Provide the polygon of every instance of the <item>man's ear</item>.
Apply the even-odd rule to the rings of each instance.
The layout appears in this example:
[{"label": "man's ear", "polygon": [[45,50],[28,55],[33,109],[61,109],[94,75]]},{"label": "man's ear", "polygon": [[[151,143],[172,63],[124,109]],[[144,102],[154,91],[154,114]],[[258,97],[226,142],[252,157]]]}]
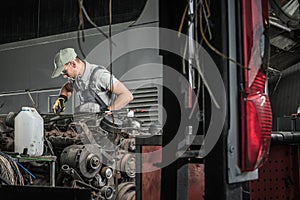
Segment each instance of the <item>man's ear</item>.
[{"label": "man's ear", "polygon": [[73,60],[72,60],[69,62],[72,67],[75,68],[76,66],[76,62],[74,58]]}]

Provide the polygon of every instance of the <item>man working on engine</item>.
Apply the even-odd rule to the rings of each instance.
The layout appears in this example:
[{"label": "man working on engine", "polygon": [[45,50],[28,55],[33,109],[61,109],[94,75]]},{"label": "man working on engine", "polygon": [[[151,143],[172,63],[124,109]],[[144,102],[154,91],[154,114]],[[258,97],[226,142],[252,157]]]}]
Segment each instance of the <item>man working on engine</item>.
[{"label": "man working on engine", "polygon": [[64,111],[65,107],[65,102],[70,98],[75,90],[75,106],[76,112],[89,112],[112,111],[121,109],[133,100],[133,96],[126,86],[122,83],[104,67],[99,65],[91,64],[84,60],[81,60],[73,48],[66,48],[60,50],[54,57],[54,68],[51,78],[57,77],[62,74],[64,78],[68,78],[68,82],[63,85],[61,89],[58,97],[53,106],[53,112],[58,113]]}]

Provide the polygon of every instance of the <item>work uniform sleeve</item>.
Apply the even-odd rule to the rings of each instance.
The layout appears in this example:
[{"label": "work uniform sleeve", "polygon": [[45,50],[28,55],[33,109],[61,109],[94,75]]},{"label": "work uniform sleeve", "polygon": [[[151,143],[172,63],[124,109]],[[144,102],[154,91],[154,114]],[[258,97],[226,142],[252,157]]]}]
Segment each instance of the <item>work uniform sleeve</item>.
[{"label": "work uniform sleeve", "polygon": [[74,88],[74,84],[75,80],[74,79],[70,79],[70,77],[67,82],[68,84],[68,88],[69,90],[73,90]]},{"label": "work uniform sleeve", "polygon": [[108,70],[104,69],[102,69],[97,71],[94,77],[96,85],[96,87],[100,90],[109,90],[111,89],[111,85],[113,85],[116,80],[117,80],[115,76],[111,74]]}]

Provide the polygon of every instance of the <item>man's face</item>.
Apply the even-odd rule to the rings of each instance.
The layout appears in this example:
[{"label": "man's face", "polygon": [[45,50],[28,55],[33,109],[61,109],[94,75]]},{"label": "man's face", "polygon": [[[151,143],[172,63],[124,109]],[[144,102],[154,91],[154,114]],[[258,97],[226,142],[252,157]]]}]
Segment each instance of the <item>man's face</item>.
[{"label": "man's face", "polygon": [[60,73],[62,74],[64,78],[74,78],[72,79],[76,78],[77,75],[74,67],[76,63],[75,63],[71,61],[69,62],[68,63],[64,65],[63,71]]}]

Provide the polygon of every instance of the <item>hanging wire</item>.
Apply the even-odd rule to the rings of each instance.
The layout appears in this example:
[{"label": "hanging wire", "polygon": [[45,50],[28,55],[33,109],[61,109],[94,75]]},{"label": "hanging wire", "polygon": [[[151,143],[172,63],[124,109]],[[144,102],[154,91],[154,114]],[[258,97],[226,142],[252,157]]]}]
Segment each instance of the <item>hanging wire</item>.
[{"label": "hanging wire", "polygon": [[178,39],[181,35],[182,30],[184,22],[184,21],[187,11],[187,10],[189,6],[189,4],[187,4],[184,10],[181,20],[178,31]]},{"label": "hanging wire", "polygon": [[[113,73],[112,54],[113,50],[111,36],[112,38],[112,28],[111,30],[112,22],[112,0],[109,0],[109,63],[110,79],[110,88],[113,92]],[[114,95],[112,95],[111,102],[111,104],[114,100]]]},{"label": "hanging wire", "polygon": [[80,52],[82,53],[84,60],[86,57],[86,56],[82,48],[81,43],[80,36],[80,32],[82,35],[82,39],[83,43],[85,41],[84,30],[84,20],[83,16],[82,7],[80,1],[82,0],[78,0],[79,8],[79,22],[77,34],[77,40]]},{"label": "hanging wire", "polygon": [[85,40],[84,35],[84,21],[82,9],[82,6],[80,6],[81,4],[80,5],[80,0],[78,0],[79,6],[79,30],[81,27],[82,32],[81,30],[83,38],[83,42]]},{"label": "hanging wire", "polygon": [[[109,0],[109,58],[110,62],[109,66],[110,76],[110,88],[112,92],[113,90],[113,66],[112,62],[113,62],[112,58],[113,52],[112,39],[111,41],[112,33],[112,28],[111,30],[112,22],[112,0]],[[117,189],[119,185],[117,175],[117,170],[115,170],[115,179],[116,187]],[[111,102],[111,103],[114,102],[115,100],[115,95],[112,95]],[[114,114],[112,112],[112,118],[114,124],[115,122]],[[115,135],[115,128],[113,128],[113,135]],[[113,104],[109,104],[111,105]]]},{"label": "hanging wire", "polygon": [[[246,68],[242,64],[231,58],[221,52],[217,49],[211,44],[210,43],[206,37],[204,32],[203,29],[203,14],[205,7],[204,8],[202,0],[200,0],[199,5],[199,18],[200,32],[203,39],[207,46],[218,55],[230,61],[243,68]],[[208,13],[210,13],[209,11]],[[206,21],[207,23],[207,20]],[[208,24],[207,25],[208,27]]]},{"label": "hanging wire", "polygon": [[[112,56],[113,58],[113,53],[112,38],[111,40],[112,34],[112,0],[109,0],[109,62],[110,80],[110,90],[112,91],[114,90],[113,81],[113,61]],[[111,94],[110,103],[111,106],[115,100],[116,96]],[[113,112],[112,115],[112,122],[115,123],[115,118]],[[115,134],[115,130],[113,127],[113,134]],[[114,108],[112,107],[111,107],[112,109]]]},{"label": "hanging wire", "polygon": [[[205,27],[207,31],[209,36],[209,40],[213,39],[212,38],[212,35],[211,30],[209,24],[208,18],[210,17],[210,9],[208,5],[207,0],[205,0],[205,8],[203,5],[203,11],[206,24],[206,25]],[[201,3],[201,0],[200,1]],[[201,7],[200,8],[201,10]]]},{"label": "hanging wire", "polygon": [[217,101],[214,94],[213,93],[208,84],[202,71],[200,66],[198,54],[196,54],[196,59],[195,57],[196,63],[196,67],[197,65],[198,72],[201,77],[203,82],[206,87],[207,90],[210,95],[212,102],[215,104],[216,108],[220,109],[220,106]]},{"label": "hanging wire", "polygon": [[11,185],[5,178],[4,179],[0,173],[0,184],[2,182],[6,184],[7,185]]},{"label": "hanging wire", "polygon": [[78,28],[77,37],[79,48],[84,58],[86,57],[81,45],[80,36],[80,29],[81,31],[83,40],[84,42],[84,21],[83,14],[89,22],[91,24],[105,37],[109,40],[109,57],[110,61],[109,70],[111,75],[110,80],[110,88],[113,89],[112,86],[112,80],[113,82],[112,76],[113,72],[112,74],[112,50],[113,44],[115,45],[111,38],[112,34],[112,0],[109,1],[109,35],[106,34],[92,21],[87,13],[83,4],[83,0],[78,0],[79,6],[79,24]]},{"label": "hanging wire", "polygon": [[84,15],[91,25],[93,25],[102,35],[108,39],[109,37],[91,20],[88,14],[85,9],[84,5],[83,4],[83,0],[77,0],[79,1],[80,9],[84,14]]},{"label": "hanging wire", "polygon": [[[80,38],[80,31],[82,35],[82,39],[83,43],[85,41],[84,32],[84,16],[85,16],[89,23],[99,32],[106,38],[109,39],[109,36],[100,29],[94,21],[92,21],[87,12],[83,4],[83,0],[78,0],[79,6],[79,22],[77,34],[77,40],[80,52],[81,52],[84,58],[86,58],[86,56],[82,48]],[[110,42],[115,45],[111,40]]]},{"label": "hanging wire", "polygon": [[[220,106],[217,101],[213,93],[208,84],[202,71],[200,66],[198,54],[199,49],[198,49],[203,42],[207,38],[202,37],[199,47],[197,49],[195,57],[195,61],[198,73],[202,79],[203,83],[205,86],[207,90],[210,95],[213,102],[218,109],[220,108]],[[178,37],[180,37],[180,33],[181,34],[184,21],[187,10],[189,6],[189,4],[188,3],[184,10],[178,32]],[[196,101],[193,106],[191,112],[189,116],[189,118],[191,118],[193,114],[196,107]],[[185,59],[186,53],[186,46],[185,44],[183,59]],[[200,27],[203,33],[202,23],[202,20],[200,20]],[[197,98],[198,97],[200,93],[199,87],[196,94]],[[210,15],[210,11],[207,11],[208,15]],[[183,62],[185,68],[185,64],[183,60]],[[199,86],[199,80],[198,82],[198,88]],[[207,7],[208,9],[208,6],[206,2]],[[202,13],[203,12],[199,13],[201,15]],[[205,27],[208,28],[208,26]],[[201,34],[204,35],[204,34],[205,33]],[[201,6],[200,9],[201,11]],[[208,24],[208,19],[207,22]],[[185,69],[184,70],[185,72]]]},{"label": "hanging wire", "polygon": [[[201,71],[201,67],[199,63],[198,56],[196,55],[199,55],[199,50],[203,43],[203,38],[201,38],[200,42],[199,40],[199,45],[195,45],[195,51],[196,57],[195,55],[195,60],[197,71],[197,79],[198,77],[197,86],[196,96],[197,100],[200,96],[201,89],[202,87],[202,99],[202,113],[200,111],[199,115],[201,115],[198,117],[202,118],[201,114],[204,113],[205,113],[205,87],[206,87],[205,83],[201,84],[202,78],[200,74],[198,73]],[[189,119],[191,119],[195,111],[197,104],[198,106],[198,101],[194,101],[189,117]],[[198,23],[199,25],[197,18],[198,20],[197,12],[195,12],[194,22],[195,24],[195,30],[198,30]],[[205,118],[203,118],[203,124],[202,131],[204,134],[206,129],[205,124]],[[195,40],[197,43],[199,39],[198,35],[199,34],[195,34]],[[208,10],[208,17],[210,16],[210,12]],[[205,1],[206,3],[207,6],[207,1]],[[196,3],[198,6],[197,2]],[[197,31],[195,32],[197,33]],[[197,9],[197,6],[196,7]],[[206,27],[207,29],[207,26]],[[206,29],[205,30],[206,32]]]}]

